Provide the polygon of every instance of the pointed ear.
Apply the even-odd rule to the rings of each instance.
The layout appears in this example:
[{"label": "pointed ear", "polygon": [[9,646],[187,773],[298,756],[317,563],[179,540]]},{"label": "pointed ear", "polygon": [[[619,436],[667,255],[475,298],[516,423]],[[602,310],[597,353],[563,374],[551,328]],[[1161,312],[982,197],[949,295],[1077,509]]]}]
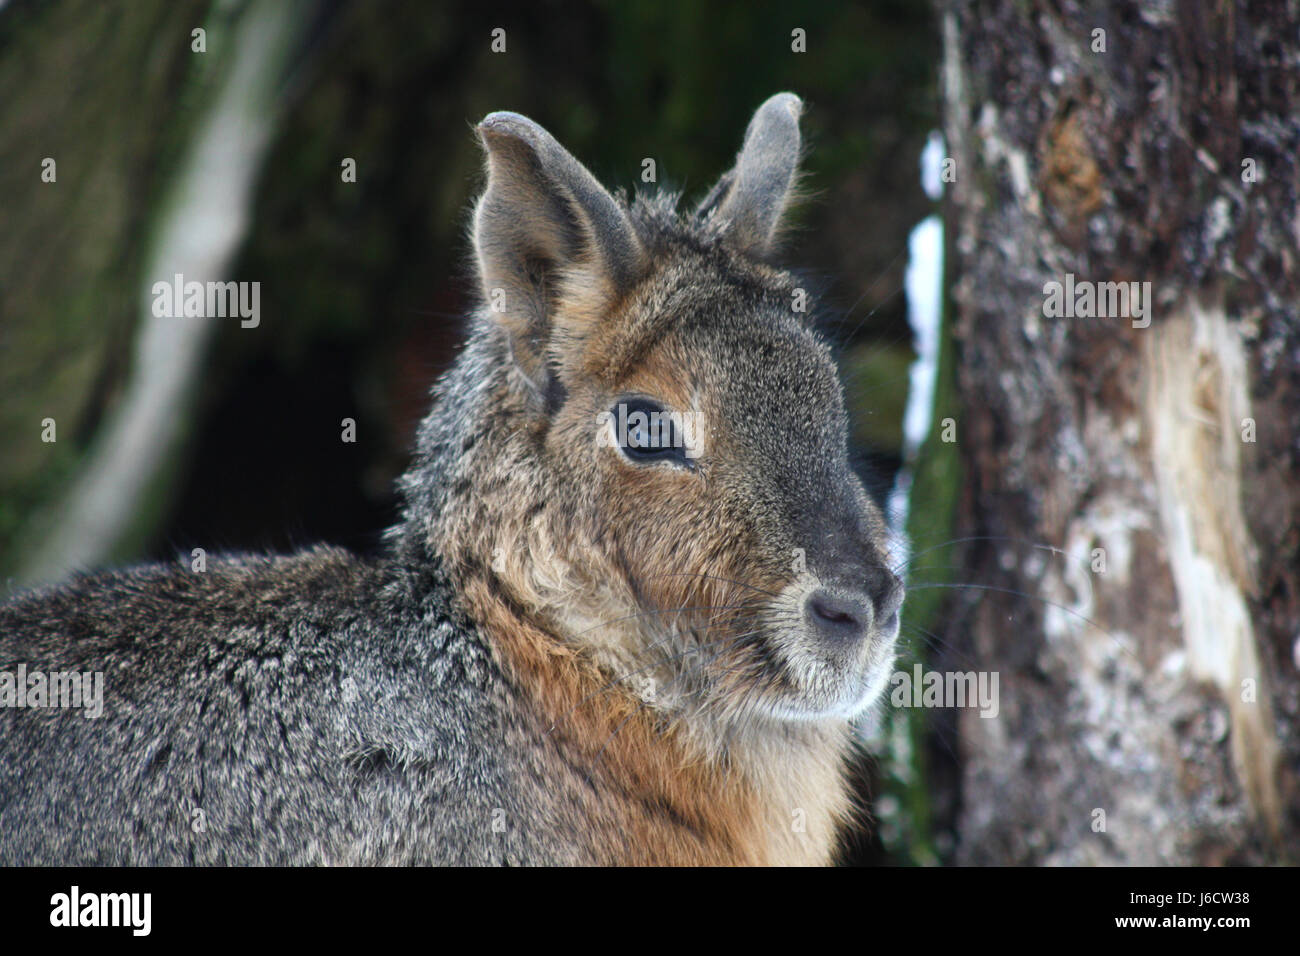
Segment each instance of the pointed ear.
[{"label": "pointed ear", "polygon": [[477,128],[487,155],[488,183],[474,213],[473,238],[482,288],[490,315],[506,327],[517,364],[541,395],[549,386],[544,343],[566,299],[578,301],[581,313],[591,317],[613,303],[641,274],[644,252],[624,208],[544,128],[517,113],[498,112],[488,115]]},{"label": "pointed ear", "polygon": [[789,200],[797,169],[801,142],[798,122],[802,109],[801,99],[790,93],[780,93],[763,102],[750,121],[734,167],[720,179],[696,210],[697,218],[714,220],[727,240],[740,249],[758,255],[768,253],[779,228],[781,216]]}]

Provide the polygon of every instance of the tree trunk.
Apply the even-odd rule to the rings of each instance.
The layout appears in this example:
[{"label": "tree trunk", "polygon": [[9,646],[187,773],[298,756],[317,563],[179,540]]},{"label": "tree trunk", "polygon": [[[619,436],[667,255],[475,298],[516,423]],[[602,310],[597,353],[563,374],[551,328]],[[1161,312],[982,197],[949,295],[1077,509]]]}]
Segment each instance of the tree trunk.
[{"label": "tree trunk", "polygon": [[[1256,863],[1300,860],[1300,679],[1300,319],[1300,123],[1300,15],[1295,3],[1090,4],[1002,0],[976,5],[940,0],[946,138],[954,176],[948,192],[958,393],[963,411],[956,433],[965,475],[957,523],[963,579],[942,637],[979,669],[999,674],[998,717],[962,710],[956,859],[966,863]],[[1110,282],[1138,283],[1127,305]]]}]

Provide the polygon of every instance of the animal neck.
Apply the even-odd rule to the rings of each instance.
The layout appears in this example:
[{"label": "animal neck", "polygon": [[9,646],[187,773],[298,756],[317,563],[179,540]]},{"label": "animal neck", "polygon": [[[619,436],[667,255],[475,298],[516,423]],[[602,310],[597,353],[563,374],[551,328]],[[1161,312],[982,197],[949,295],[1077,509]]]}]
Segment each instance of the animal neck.
[{"label": "animal neck", "polygon": [[546,630],[510,601],[488,574],[475,574],[460,582],[460,591],[520,696],[532,734],[544,743],[557,771],[585,776],[573,789],[587,804],[583,816],[604,823],[590,832],[592,858],[611,865],[816,865],[831,862],[850,804],[844,767],[850,740],[846,724],[757,725],[721,741],[716,729],[688,719],[669,719],[596,664],[588,654]]}]

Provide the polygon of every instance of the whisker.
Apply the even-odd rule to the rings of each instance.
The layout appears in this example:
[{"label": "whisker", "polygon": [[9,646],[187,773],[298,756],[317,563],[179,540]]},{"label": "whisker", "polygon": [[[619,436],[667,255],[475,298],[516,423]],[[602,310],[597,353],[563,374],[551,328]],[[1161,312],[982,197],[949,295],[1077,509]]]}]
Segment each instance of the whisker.
[{"label": "whisker", "polygon": [[[660,658],[615,679],[584,697],[571,708],[555,720],[545,733],[548,735],[553,732],[561,722],[565,720],[584,704],[611,689],[620,683],[653,668],[668,664],[697,652],[699,648],[714,645],[717,641],[705,641],[697,644],[682,653]],[[656,647],[672,639],[673,634],[655,642],[643,650],[647,653]]]},{"label": "whisker", "polygon": [[898,573],[919,557],[937,550],[957,544],[976,542],[997,541],[1012,543],[1023,544],[1036,549],[1044,550],[1069,558],[1069,554],[1063,550],[1052,545],[1012,536],[982,535],[975,535],[949,539],[940,543],[912,553],[907,560],[891,569],[894,573]]},{"label": "whisker", "polygon": [[[620,722],[606,739],[597,753],[592,759],[590,768],[587,773],[588,782],[592,784],[591,773],[610,744],[632,718],[639,715],[650,703],[643,700],[638,703],[637,707]],[[725,652],[725,648],[704,662],[696,669],[692,671],[685,671],[678,675],[670,682],[670,686],[676,684],[678,680],[689,675],[702,672],[705,665],[715,660]],[[727,642],[731,644],[760,632],[755,631],[748,634],[740,636]]]},{"label": "whisker", "polygon": [[634,583],[642,581],[665,577],[690,577],[727,583],[750,589],[771,598],[778,598],[780,595],[739,580],[711,574],[684,572],[675,572],[630,578]]},{"label": "whisker", "polygon": [[909,573],[916,570],[965,570],[962,566],[946,566],[914,568],[909,566],[918,558],[925,554],[951,545],[979,541],[999,541],[1020,544],[1056,555],[1075,566],[1090,571],[1086,577],[1089,603],[1095,603],[1095,591],[1090,570],[1084,562],[1058,547],[1048,544],[1011,536],[980,535],[952,539],[914,553],[904,562],[892,570],[896,574],[900,574],[905,567]]},{"label": "whisker", "polygon": [[989,591],[1022,597],[1028,600],[1035,601],[1054,607],[1074,616],[1090,625],[1116,642],[1117,646],[1136,660],[1136,655],[1125,647],[1119,638],[1095,621],[1069,607],[1054,601],[1014,589],[995,586],[964,583],[921,583],[908,586],[913,591],[939,588],[948,589],[968,589]]},{"label": "whisker", "polygon": [[[939,637],[932,632],[912,622],[902,621],[899,626],[924,639],[921,641],[925,646],[947,652],[958,657],[957,663],[975,665],[975,660],[951,643]],[[918,653],[915,662],[926,663]]]},{"label": "whisker", "polygon": [[691,611],[726,610],[744,610],[761,608],[760,604],[747,603],[731,605],[701,605],[645,610],[619,618],[603,620],[574,634],[576,638],[603,627],[651,616],[676,613],[678,614]]}]

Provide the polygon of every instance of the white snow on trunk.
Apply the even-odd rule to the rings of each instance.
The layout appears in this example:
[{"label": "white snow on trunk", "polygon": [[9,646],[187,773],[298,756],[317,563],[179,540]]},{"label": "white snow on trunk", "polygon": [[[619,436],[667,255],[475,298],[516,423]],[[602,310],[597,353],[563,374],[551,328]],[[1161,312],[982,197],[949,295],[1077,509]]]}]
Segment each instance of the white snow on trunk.
[{"label": "white snow on trunk", "polygon": [[[888,511],[895,536],[894,557],[896,563],[906,562],[911,548],[906,533],[913,469],[918,452],[931,430],[940,352],[943,290],[943,224],[939,215],[931,215],[916,226],[909,235],[909,257],[904,279],[909,321],[914,337],[913,345],[917,355],[909,370],[909,387],[903,422],[903,462],[888,500]],[[932,199],[942,196],[941,168],[944,149],[942,137],[934,131],[923,149],[920,162],[922,186]]]}]

